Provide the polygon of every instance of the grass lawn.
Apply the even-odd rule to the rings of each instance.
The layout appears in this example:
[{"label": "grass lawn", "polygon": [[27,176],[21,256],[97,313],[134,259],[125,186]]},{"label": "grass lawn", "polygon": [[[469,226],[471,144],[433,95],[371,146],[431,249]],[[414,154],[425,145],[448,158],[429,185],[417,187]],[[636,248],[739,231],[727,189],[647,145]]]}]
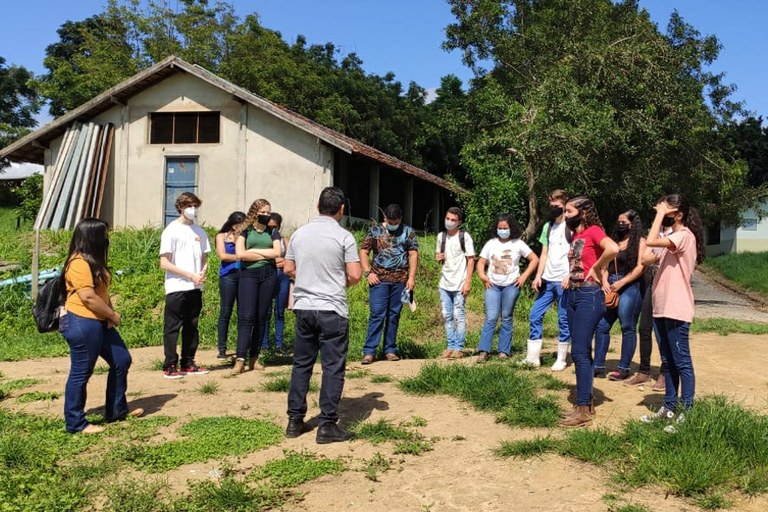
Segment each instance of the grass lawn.
[{"label": "grass lawn", "polygon": [[744,253],[732,254],[720,256],[706,260],[704,261],[706,266],[715,270],[727,278],[745,289],[763,294],[768,298],[768,252],[748,252]]}]

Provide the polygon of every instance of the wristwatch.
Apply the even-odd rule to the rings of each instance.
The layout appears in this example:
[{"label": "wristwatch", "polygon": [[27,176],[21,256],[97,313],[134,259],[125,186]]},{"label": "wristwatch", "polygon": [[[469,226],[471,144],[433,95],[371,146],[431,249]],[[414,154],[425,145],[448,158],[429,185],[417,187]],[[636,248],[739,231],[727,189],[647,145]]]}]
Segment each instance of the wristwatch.
[{"label": "wristwatch", "polygon": [[371,270],[365,270],[367,271],[363,271],[363,276],[367,278],[371,272]]}]

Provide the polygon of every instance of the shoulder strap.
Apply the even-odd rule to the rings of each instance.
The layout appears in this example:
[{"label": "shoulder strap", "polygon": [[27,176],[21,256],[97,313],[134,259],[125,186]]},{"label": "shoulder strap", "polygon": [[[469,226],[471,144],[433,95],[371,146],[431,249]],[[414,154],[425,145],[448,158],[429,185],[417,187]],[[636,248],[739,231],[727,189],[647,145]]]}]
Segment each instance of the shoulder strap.
[{"label": "shoulder strap", "polygon": [[462,253],[466,254],[465,241],[465,232],[462,228],[459,231],[459,240]]},{"label": "shoulder strap", "polygon": [[447,231],[441,231],[438,235],[438,237],[442,237],[440,239],[440,253],[445,253],[447,235]]}]

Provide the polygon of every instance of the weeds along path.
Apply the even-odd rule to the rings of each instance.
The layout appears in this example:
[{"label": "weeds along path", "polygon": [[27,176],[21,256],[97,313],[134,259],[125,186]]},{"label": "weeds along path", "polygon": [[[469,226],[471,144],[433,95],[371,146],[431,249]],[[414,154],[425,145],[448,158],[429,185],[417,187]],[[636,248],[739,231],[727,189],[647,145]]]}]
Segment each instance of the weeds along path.
[{"label": "weeds along path", "polygon": [[[330,458],[341,457],[351,470],[335,475],[327,475],[298,487],[304,499],[286,504],[284,510],[308,511],[337,510],[388,512],[404,510],[475,511],[529,510],[534,511],[606,511],[605,495],[620,494],[622,502],[634,504],[656,512],[700,510],[689,501],[670,496],[655,487],[621,492],[611,483],[611,474],[590,464],[550,454],[525,460],[499,458],[492,452],[504,441],[530,439],[537,435],[561,435],[561,429],[515,429],[496,422],[493,414],[479,412],[468,404],[450,396],[408,396],[397,387],[397,379],[417,374],[425,360],[405,360],[398,362],[378,362],[364,369],[351,362],[340,411],[343,425],[358,420],[373,422],[384,419],[395,424],[419,422],[418,430],[433,448],[419,455],[395,454],[391,441],[376,445],[364,440],[330,445],[316,445],[313,431],[269,448],[226,458],[239,475],[282,456],[284,450],[307,451]],[[250,372],[232,378],[225,367],[215,367],[215,351],[202,350],[198,360],[214,367],[209,375],[170,381],[151,368],[162,355],[161,346],[132,350],[134,361],[129,377],[130,405],[144,407],[148,414],[178,417],[178,423],[206,416],[236,416],[269,419],[282,426],[285,422],[286,397],[284,392],[264,392],[260,385],[286,375],[290,366],[268,367],[265,372]],[[694,333],[692,347],[698,394],[721,393],[745,406],[768,414],[767,385],[762,354],[768,336],[724,335]],[[596,380],[597,414],[596,427],[618,428],[624,420],[642,415],[648,405],[659,405],[663,396],[648,389],[629,388],[617,382]],[[1,364],[5,379],[37,378],[43,381],[28,389],[41,392],[62,391],[68,373],[68,359],[53,358]],[[188,481],[210,480],[212,470],[222,469],[222,460],[185,465],[162,474],[172,489],[185,492]],[[20,404],[12,397],[2,402],[5,408],[60,417],[63,407],[62,399]],[[93,375],[89,391],[89,409],[101,405],[107,375]],[[737,500],[731,510],[768,511],[768,498]],[[318,414],[317,392],[310,392],[308,419]],[[556,376],[572,386],[576,383],[571,365],[566,371]],[[555,392],[564,408],[568,407],[569,390]],[[609,353],[608,367],[616,365],[618,353]],[[473,364],[471,358],[446,364]],[[173,430],[169,428],[164,438],[173,439]],[[654,372],[659,360],[653,359]]]}]

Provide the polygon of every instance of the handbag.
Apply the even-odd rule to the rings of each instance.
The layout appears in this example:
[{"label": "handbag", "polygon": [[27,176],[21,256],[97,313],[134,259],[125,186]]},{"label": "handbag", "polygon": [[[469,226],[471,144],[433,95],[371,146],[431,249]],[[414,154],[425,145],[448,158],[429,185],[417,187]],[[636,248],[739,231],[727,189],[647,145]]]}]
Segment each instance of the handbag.
[{"label": "handbag", "polygon": [[[614,291],[609,291],[605,293],[604,302],[606,309],[614,309],[618,308],[620,300],[620,296],[618,292]],[[618,275],[618,270],[617,263],[615,257],[614,262],[616,272]]]}]

